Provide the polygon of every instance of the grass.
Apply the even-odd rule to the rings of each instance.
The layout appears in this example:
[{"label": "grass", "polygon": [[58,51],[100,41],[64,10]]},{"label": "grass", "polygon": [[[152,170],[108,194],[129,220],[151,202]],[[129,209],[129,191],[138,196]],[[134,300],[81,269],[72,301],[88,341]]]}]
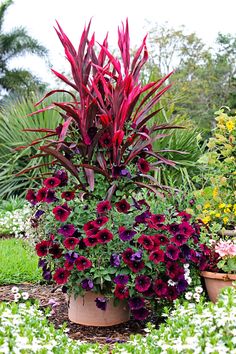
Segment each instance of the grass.
[{"label": "grass", "polygon": [[37,266],[38,262],[38,258],[33,248],[29,245],[27,241],[20,239],[11,238],[9,239],[0,239],[0,285],[11,284],[17,284],[25,282],[30,282],[34,283],[39,281],[42,279],[41,274],[41,270]]}]

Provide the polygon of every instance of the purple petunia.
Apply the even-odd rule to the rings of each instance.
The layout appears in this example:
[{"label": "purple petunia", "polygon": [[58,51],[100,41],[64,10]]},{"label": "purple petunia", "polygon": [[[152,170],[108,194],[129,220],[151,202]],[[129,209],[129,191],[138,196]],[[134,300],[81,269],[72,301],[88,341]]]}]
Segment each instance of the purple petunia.
[{"label": "purple petunia", "polygon": [[181,293],[185,291],[188,286],[188,282],[183,278],[179,280],[177,284],[177,289],[179,293]]},{"label": "purple petunia", "polygon": [[129,241],[135,236],[136,232],[133,230],[129,230],[121,228],[121,230],[119,230],[119,237],[122,241],[126,242],[124,241]]},{"label": "purple petunia", "polygon": [[136,320],[144,320],[148,317],[149,313],[149,312],[146,308],[142,307],[142,308],[136,310],[132,310],[132,314]]},{"label": "purple petunia", "polygon": [[93,290],[94,285],[92,280],[90,279],[84,279],[81,283],[82,288],[86,290],[87,291],[91,290],[92,288]]},{"label": "purple petunia", "polygon": [[107,300],[106,298],[98,297],[95,299],[96,305],[97,307],[102,310],[105,311],[107,306]]},{"label": "purple petunia", "polygon": [[121,256],[119,254],[113,253],[110,258],[110,263],[112,267],[119,267],[120,265],[121,260]]},{"label": "purple petunia", "polygon": [[129,280],[129,276],[128,275],[120,274],[118,275],[113,279],[114,283],[121,285],[125,285],[127,284]]},{"label": "purple petunia", "polygon": [[34,216],[35,219],[39,219],[40,217],[41,216],[46,212],[42,210],[37,210]]},{"label": "purple petunia", "polygon": [[179,258],[180,250],[175,246],[171,244],[169,245],[168,245],[166,249],[166,253],[165,253],[168,258],[172,260],[177,260]]},{"label": "purple petunia", "polygon": [[58,233],[64,236],[65,237],[69,237],[73,235],[75,231],[76,230],[74,225],[72,224],[64,224],[66,225],[62,225],[58,230]]},{"label": "purple petunia", "polygon": [[73,263],[79,256],[76,252],[69,252],[65,254],[65,259],[69,262]]},{"label": "purple petunia", "polygon": [[140,309],[144,307],[145,303],[144,299],[140,297],[133,297],[128,300],[128,303],[131,310],[136,310]]},{"label": "purple petunia", "polygon": [[134,262],[134,261],[139,262],[142,260],[143,251],[141,250],[140,250],[136,252],[131,255],[130,260]]}]

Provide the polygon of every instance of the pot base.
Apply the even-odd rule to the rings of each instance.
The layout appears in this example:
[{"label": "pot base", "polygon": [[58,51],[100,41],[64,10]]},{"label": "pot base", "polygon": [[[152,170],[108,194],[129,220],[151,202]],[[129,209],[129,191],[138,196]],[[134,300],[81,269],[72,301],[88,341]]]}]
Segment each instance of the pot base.
[{"label": "pot base", "polygon": [[120,301],[115,307],[113,303],[113,299],[109,299],[107,303],[106,310],[102,310],[97,308],[95,300],[98,297],[105,297],[102,295],[91,292],[86,292],[84,296],[78,296],[76,299],[73,294],[69,298],[69,303],[68,312],[69,320],[75,323],[87,326],[106,327],[115,325],[129,321],[130,317],[130,313],[128,305],[126,301]]},{"label": "pot base", "polygon": [[211,301],[214,303],[216,302],[221,289],[225,287],[229,287],[232,286],[232,282],[236,280],[236,276],[235,274],[231,274],[217,273],[204,271],[200,273],[204,278],[205,283],[208,295]]}]

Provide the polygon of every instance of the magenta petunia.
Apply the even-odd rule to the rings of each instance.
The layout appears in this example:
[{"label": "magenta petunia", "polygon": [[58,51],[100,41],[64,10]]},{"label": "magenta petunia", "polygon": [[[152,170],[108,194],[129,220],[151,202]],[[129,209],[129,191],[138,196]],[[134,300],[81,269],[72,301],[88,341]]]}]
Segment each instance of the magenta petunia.
[{"label": "magenta petunia", "polygon": [[179,232],[183,234],[187,234],[185,235],[189,236],[193,235],[195,231],[193,227],[186,221],[183,221],[179,226],[179,230],[180,228]]},{"label": "magenta petunia", "polygon": [[144,261],[131,261],[127,264],[128,266],[132,271],[133,273],[137,273],[141,271],[145,266],[145,265]]},{"label": "magenta petunia", "polygon": [[142,275],[140,275],[135,278],[135,289],[139,292],[141,293],[147,291],[151,285],[151,278],[147,277],[149,276]]},{"label": "magenta petunia", "polygon": [[138,320],[144,320],[148,317],[149,313],[149,311],[145,308],[144,307],[136,310],[132,310],[131,312],[135,319]]},{"label": "magenta petunia", "polygon": [[108,212],[108,211],[112,209],[112,205],[111,204],[108,200],[104,200],[104,201],[99,202],[96,207],[96,209],[99,215],[100,214],[104,214]]},{"label": "magenta petunia", "polygon": [[167,299],[171,301],[172,301],[178,298],[179,294],[177,288],[174,286],[168,286],[167,293]]},{"label": "magenta petunia", "polygon": [[42,240],[40,243],[36,244],[35,248],[36,250],[37,255],[40,257],[46,256],[47,255],[49,251],[49,247],[51,243],[50,241]]},{"label": "magenta petunia", "polygon": [[127,248],[122,254],[122,258],[124,262],[124,263],[129,264],[131,262],[131,258],[134,253],[134,252],[131,248]]},{"label": "magenta petunia", "polygon": [[130,208],[130,204],[124,199],[120,200],[120,201],[115,203],[116,208],[118,212],[122,213],[126,213],[128,212]]},{"label": "magenta petunia", "polygon": [[177,262],[173,261],[169,261],[167,262],[166,263],[166,274],[173,280],[175,280],[182,276],[184,273],[184,268],[180,266]]},{"label": "magenta petunia", "polygon": [[162,279],[158,279],[154,281],[153,289],[156,295],[161,298],[164,297],[166,297],[168,292],[168,286]]},{"label": "magenta petunia", "polygon": [[66,186],[68,181],[68,175],[66,171],[62,170],[60,170],[56,171],[53,175],[53,177],[58,178],[60,181],[60,187]]},{"label": "magenta petunia", "polygon": [[130,277],[128,275],[122,274],[120,274],[116,276],[113,280],[114,283],[121,285],[126,285],[129,281]]},{"label": "magenta petunia", "polygon": [[63,245],[69,250],[74,250],[74,248],[75,248],[78,243],[79,245],[79,239],[78,239],[74,237],[68,237],[63,241]]},{"label": "magenta petunia", "polygon": [[153,238],[150,236],[143,234],[138,238],[137,242],[141,244],[143,247],[145,249],[149,251],[153,250],[155,244]]},{"label": "magenta petunia", "polygon": [[183,221],[189,221],[192,217],[192,215],[187,213],[186,211],[182,211],[178,213],[179,214],[177,215],[181,217]]},{"label": "magenta petunia", "polygon": [[175,234],[181,231],[180,230],[179,224],[175,223],[172,223],[168,225],[167,228],[170,233]]},{"label": "magenta petunia", "polygon": [[114,291],[114,296],[119,299],[121,300],[125,299],[129,297],[129,291],[127,287],[126,286],[117,284]]},{"label": "magenta petunia", "polygon": [[64,224],[66,225],[62,225],[58,230],[58,233],[66,237],[70,237],[71,236],[75,233],[76,229],[74,225],[72,224]]},{"label": "magenta petunia", "polygon": [[150,218],[150,219],[153,223],[157,225],[162,224],[165,222],[165,215],[161,214],[152,214]]},{"label": "magenta petunia", "polygon": [[70,201],[74,199],[75,197],[75,192],[71,191],[66,191],[61,193],[61,197],[67,201]]},{"label": "magenta petunia", "polygon": [[45,201],[47,194],[48,189],[45,187],[40,189],[39,189],[36,195],[36,198],[38,202],[45,202]]},{"label": "magenta petunia", "polygon": [[111,135],[107,132],[106,132],[100,137],[99,142],[100,146],[104,148],[111,148],[112,146],[112,139]]},{"label": "magenta petunia", "polygon": [[91,225],[95,228],[99,228],[106,224],[109,220],[109,218],[104,216],[101,216],[96,219],[97,220],[91,221]]},{"label": "magenta petunia", "polygon": [[64,264],[64,268],[68,270],[72,270],[74,267],[74,262],[73,262],[66,260]]},{"label": "magenta petunia", "polygon": [[58,221],[65,222],[68,218],[70,214],[70,212],[67,207],[66,209],[65,206],[57,206],[55,207],[54,207],[52,211],[54,215],[56,220]]},{"label": "magenta petunia", "polygon": [[145,306],[145,302],[144,298],[138,297],[133,297],[128,300],[129,308],[132,310],[137,310],[144,307]]},{"label": "magenta petunia", "polygon": [[63,268],[58,268],[57,270],[56,268],[55,274],[54,272],[53,278],[57,284],[65,284],[68,280],[69,275],[70,277],[70,273],[67,269]]},{"label": "magenta petunia", "polygon": [[149,259],[155,264],[157,264],[164,261],[164,255],[165,255],[164,251],[160,249],[155,249],[157,250],[152,251],[149,256]]},{"label": "magenta petunia", "polygon": [[166,236],[162,234],[155,234],[154,236],[153,234],[154,243],[155,241],[155,246],[164,246],[170,243],[169,238]]},{"label": "magenta petunia", "polygon": [[83,271],[92,267],[92,262],[90,260],[83,256],[79,256],[75,261],[76,268],[80,271]]},{"label": "magenta petunia", "polygon": [[84,244],[88,247],[92,247],[96,246],[99,242],[98,243],[98,239],[96,235],[90,235],[92,236],[87,236],[87,237],[83,239]]},{"label": "magenta petunia", "polygon": [[48,178],[43,181],[43,185],[47,188],[54,188],[60,185],[61,181],[56,177],[50,177]]},{"label": "magenta petunia", "polygon": [[36,197],[36,196],[35,192],[31,189],[29,189],[26,194],[26,200],[32,204],[32,205],[36,205],[38,201]]},{"label": "magenta petunia", "polygon": [[140,172],[144,174],[148,173],[150,170],[150,165],[146,159],[142,158],[141,158],[137,161],[137,165]]},{"label": "magenta petunia", "polygon": [[97,236],[98,242],[102,244],[104,244],[110,242],[113,238],[113,234],[107,229],[103,229],[99,231],[98,230]]},{"label": "magenta petunia", "polygon": [[86,236],[93,236],[91,235],[95,236],[97,234],[98,230],[98,228],[97,228],[92,225],[92,221],[87,222],[86,224],[84,224],[83,228],[85,232]]},{"label": "magenta petunia", "polygon": [[167,245],[166,249],[166,253],[165,253],[168,258],[172,260],[176,260],[178,259],[180,254],[180,250],[175,246],[171,244],[169,245]]},{"label": "magenta petunia", "polygon": [[181,246],[186,243],[189,237],[185,234],[181,233],[176,233],[171,239],[170,237],[170,241],[171,241],[177,246]]}]

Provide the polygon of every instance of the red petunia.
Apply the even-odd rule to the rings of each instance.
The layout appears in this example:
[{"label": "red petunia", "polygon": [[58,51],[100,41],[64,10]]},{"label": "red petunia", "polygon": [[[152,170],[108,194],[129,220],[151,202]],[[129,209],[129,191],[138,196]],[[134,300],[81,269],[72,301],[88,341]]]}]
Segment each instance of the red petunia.
[{"label": "red petunia", "polygon": [[53,243],[49,249],[49,253],[53,256],[54,259],[57,259],[61,257],[62,255],[63,250],[61,249],[59,244],[57,243]]},{"label": "red petunia", "polygon": [[79,239],[78,239],[74,237],[68,237],[63,241],[63,245],[69,250],[74,250],[74,249],[79,242]]},{"label": "red petunia", "polygon": [[96,207],[96,209],[99,215],[100,214],[104,214],[108,212],[108,211],[112,209],[112,205],[111,204],[108,200],[104,200],[104,201],[99,202]]},{"label": "red petunia", "polygon": [[62,193],[61,192],[61,197],[67,201],[73,200],[75,197],[75,193],[72,191],[66,191]]},{"label": "red petunia", "polygon": [[124,262],[124,263],[129,264],[131,262],[131,258],[134,253],[134,252],[131,248],[127,248],[122,254],[122,258]]},{"label": "red petunia", "polygon": [[97,236],[98,242],[102,244],[104,244],[110,242],[113,238],[113,234],[107,229],[103,229],[99,231],[98,230]]},{"label": "red petunia", "polygon": [[101,216],[96,219],[97,220],[91,221],[91,225],[95,228],[99,228],[108,222],[109,218],[104,216]]},{"label": "red petunia", "polygon": [[141,275],[140,275],[135,278],[135,288],[138,292],[142,293],[146,291],[150,288],[151,284],[151,278],[147,277],[149,276]]},{"label": "red petunia", "polygon": [[35,248],[38,256],[41,257],[46,256],[48,254],[50,245],[52,243],[49,241],[44,240],[40,242],[41,243],[36,244]]},{"label": "red petunia", "polygon": [[161,298],[167,296],[168,291],[168,287],[166,283],[161,279],[158,279],[154,282],[153,289],[157,296]]},{"label": "red petunia", "polygon": [[178,215],[179,216],[181,217],[183,221],[189,221],[192,217],[192,215],[187,213],[188,212],[183,211],[181,212],[179,212]]},{"label": "red petunia", "polygon": [[99,142],[100,146],[104,148],[111,148],[112,146],[112,140],[111,135],[107,132],[106,132],[100,137]]},{"label": "red petunia", "polygon": [[172,241],[176,246],[180,246],[186,243],[189,237],[189,236],[186,235],[182,233],[179,233],[175,234],[171,239],[170,237],[170,241]]},{"label": "red petunia", "polygon": [[149,259],[155,263],[156,264],[157,264],[164,261],[164,255],[165,255],[163,250],[159,249],[157,249],[153,251],[150,254]]},{"label": "red petunia", "polygon": [[130,204],[124,199],[120,200],[120,201],[115,203],[116,208],[118,212],[123,213],[127,213],[130,208]]},{"label": "red petunia", "polygon": [[138,241],[143,247],[143,248],[150,251],[153,250],[155,244],[153,238],[150,236],[143,234],[138,238],[137,242]]},{"label": "red petunia", "polygon": [[54,188],[60,185],[61,184],[61,180],[59,178],[55,177],[50,177],[48,178],[43,181],[43,185],[47,188]]},{"label": "red petunia", "polygon": [[45,202],[45,201],[47,194],[48,189],[45,187],[40,189],[39,189],[36,195],[36,198],[38,202]]},{"label": "red petunia", "polygon": [[141,158],[137,161],[137,165],[140,172],[144,174],[148,173],[150,170],[150,165],[146,159],[142,158]]},{"label": "red petunia", "polygon": [[88,247],[93,247],[97,245],[98,243],[98,239],[96,235],[90,235],[92,236],[87,236],[87,237],[83,239],[84,244]]},{"label": "red petunia", "polygon": [[83,256],[79,256],[75,261],[76,268],[80,271],[83,271],[92,267],[92,262],[90,260]]},{"label": "red petunia", "polygon": [[54,272],[53,278],[56,282],[58,284],[65,284],[67,281],[70,274],[69,270],[62,268],[58,268],[57,270],[56,268],[55,274]]},{"label": "red petunia", "polygon": [[129,297],[129,291],[127,287],[126,286],[117,284],[115,288],[115,289],[114,293],[115,297],[121,300],[125,299]]},{"label": "red petunia", "polygon": [[69,208],[64,206],[64,205],[62,206],[58,206],[54,207],[52,211],[56,219],[57,220],[63,222],[65,222],[68,218],[71,212]]},{"label": "red petunia", "polygon": [[187,221],[183,221],[179,226],[180,233],[182,233],[188,236],[192,236],[190,235],[194,234],[195,230],[194,229]]},{"label": "red petunia", "polygon": [[74,262],[73,262],[66,260],[64,264],[65,269],[68,270],[72,270],[74,267]]},{"label": "red petunia", "polygon": [[131,261],[128,263],[128,267],[132,270],[133,273],[137,273],[141,271],[145,266],[145,263],[142,261]]},{"label": "red petunia", "polygon": [[35,193],[31,188],[29,191],[28,189],[26,196],[26,200],[32,204],[33,205],[37,204],[37,199]]},{"label": "red petunia", "polygon": [[167,236],[166,236],[162,234],[155,234],[154,236],[153,234],[154,243],[155,241],[155,246],[163,246],[169,243],[170,243],[170,242]]}]

